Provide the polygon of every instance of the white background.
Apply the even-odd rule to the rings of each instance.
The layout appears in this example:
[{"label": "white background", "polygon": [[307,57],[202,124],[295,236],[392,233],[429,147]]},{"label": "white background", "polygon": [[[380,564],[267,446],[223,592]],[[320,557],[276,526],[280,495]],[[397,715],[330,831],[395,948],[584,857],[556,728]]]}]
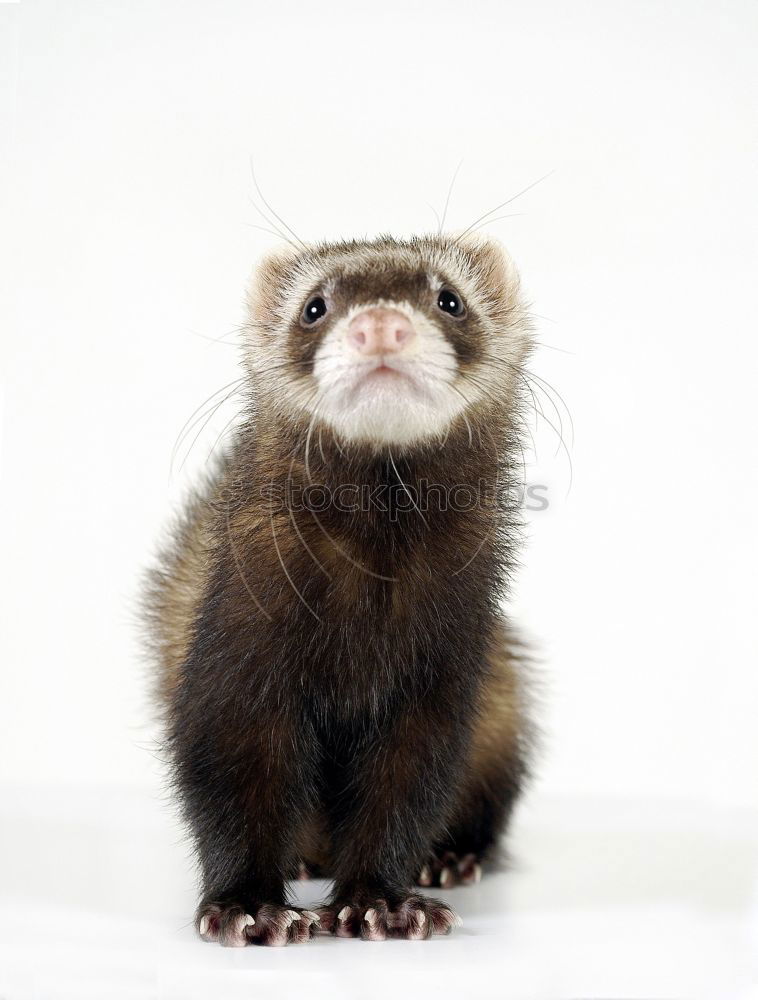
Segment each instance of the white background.
[{"label": "white background", "polygon": [[[0,5],[0,136],[2,163],[2,611],[0,761],[6,940],[15,958],[0,975],[2,996],[95,996],[105,981],[112,996],[189,996],[191,990],[293,990],[321,983],[340,996],[339,965],[366,996],[382,971],[393,989],[441,989],[432,971],[452,989],[523,995],[749,995],[749,939],[755,940],[758,695],[755,614],[756,525],[756,6],[747,2],[387,2],[382,4],[206,2],[37,2]],[[538,319],[540,347],[531,368],[558,389],[574,419],[574,443],[563,406],[564,436],[574,471],[550,426],[538,420],[528,480],[549,486],[550,508],[532,515],[512,612],[540,644],[540,718],[545,735],[537,782],[515,826],[516,871],[455,900],[469,930],[431,945],[318,942],[272,956],[257,948],[235,956],[196,944],[185,924],[192,910],[191,879],[162,795],[134,612],[137,585],[164,523],[235,410],[222,406],[184,459],[193,431],[168,474],[172,447],[192,410],[236,375],[235,328],[249,271],[274,238],[259,230],[250,156],[264,194],[304,240],[433,230],[460,160],[446,221],[459,229],[552,170],[548,177],[499,213],[521,213],[488,226],[514,254]],[[44,936],[61,973],[40,979],[39,908],[71,937]]]}]

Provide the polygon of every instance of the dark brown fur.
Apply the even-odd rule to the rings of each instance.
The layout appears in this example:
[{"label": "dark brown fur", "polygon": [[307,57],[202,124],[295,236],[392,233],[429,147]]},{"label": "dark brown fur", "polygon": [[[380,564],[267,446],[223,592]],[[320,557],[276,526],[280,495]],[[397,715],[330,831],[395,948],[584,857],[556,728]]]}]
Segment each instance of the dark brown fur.
[{"label": "dark brown fur", "polygon": [[[453,916],[442,903],[412,894],[411,883],[436,858],[486,857],[502,830],[525,777],[527,733],[518,668],[518,646],[502,622],[501,604],[514,560],[518,481],[517,382],[508,380],[508,401],[488,399],[452,425],[443,444],[420,445],[397,455],[364,446],[343,447],[327,427],[268,408],[263,391],[213,480],[192,502],[148,589],[146,604],[160,666],[160,689],[175,785],[197,847],[204,893],[198,915],[204,935],[229,943],[275,943],[307,937],[316,921],[286,908],[285,882],[303,863],[332,877],[336,887],[320,921],[339,932],[414,937],[449,928]],[[403,501],[409,487],[422,493],[426,482],[449,490],[458,483],[489,485],[488,497],[473,510],[454,511],[430,493],[423,517]],[[319,505],[301,489],[315,483],[333,490],[343,484],[362,484],[385,498],[386,506],[351,512]],[[461,365],[476,361],[479,341],[473,333],[457,352]],[[354,300],[363,293],[346,281],[340,293]],[[418,277],[393,273],[385,281],[413,283]],[[247,912],[257,921],[239,933],[239,917]],[[307,353],[292,355],[292,365],[308,364]],[[472,327],[487,320],[473,313]],[[268,285],[279,280],[273,266]]]}]

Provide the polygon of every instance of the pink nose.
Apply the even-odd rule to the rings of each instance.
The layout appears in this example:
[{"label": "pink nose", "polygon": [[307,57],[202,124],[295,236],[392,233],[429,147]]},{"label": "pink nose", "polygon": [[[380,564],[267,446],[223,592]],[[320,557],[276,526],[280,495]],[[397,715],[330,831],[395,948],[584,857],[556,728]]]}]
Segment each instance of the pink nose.
[{"label": "pink nose", "polygon": [[347,333],[347,341],[354,349],[367,356],[395,353],[405,350],[416,336],[415,330],[409,319],[398,310],[381,307],[373,307],[358,313],[350,322]]}]

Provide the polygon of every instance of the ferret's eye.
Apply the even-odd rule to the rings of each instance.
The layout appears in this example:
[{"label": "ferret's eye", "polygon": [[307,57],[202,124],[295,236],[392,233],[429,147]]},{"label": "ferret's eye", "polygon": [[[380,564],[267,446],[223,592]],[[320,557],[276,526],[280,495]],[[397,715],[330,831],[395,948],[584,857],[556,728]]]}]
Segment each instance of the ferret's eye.
[{"label": "ferret's eye", "polygon": [[306,303],[302,315],[302,321],[307,325],[312,325],[324,316],[327,311],[327,305],[322,296],[315,296]]},{"label": "ferret's eye", "polygon": [[466,309],[462,299],[457,292],[449,288],[444,288],[439,291],[437,302],[438,308],[442,311],[456,318],[460,318],[465,315]]}]

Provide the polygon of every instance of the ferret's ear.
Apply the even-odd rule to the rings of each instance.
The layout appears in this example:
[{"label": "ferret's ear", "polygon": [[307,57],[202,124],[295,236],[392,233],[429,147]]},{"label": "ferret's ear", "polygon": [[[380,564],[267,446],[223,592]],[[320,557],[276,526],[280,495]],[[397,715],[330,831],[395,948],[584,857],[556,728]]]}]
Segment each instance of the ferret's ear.
[{"label": "ferret's ear", "polygon": [[251,318],[257,323],[268,323],[277,312],[277,307],[283,302],[296,263],[302,252],[294,247],[284,245],[276,248],[264,255],[256,266],[248,286],[247,303]]},{"label": "ferret's ear", "polygon": [[512,259],[503,246],[497,239],[486,234],[478,233],[465,233],[458,237],[454,237],[455,241],[466,253],[470,254],[480,271],[484,282],[490,286],[506,288],[515,290],[518,286],[519,281],[518,274]]}]

